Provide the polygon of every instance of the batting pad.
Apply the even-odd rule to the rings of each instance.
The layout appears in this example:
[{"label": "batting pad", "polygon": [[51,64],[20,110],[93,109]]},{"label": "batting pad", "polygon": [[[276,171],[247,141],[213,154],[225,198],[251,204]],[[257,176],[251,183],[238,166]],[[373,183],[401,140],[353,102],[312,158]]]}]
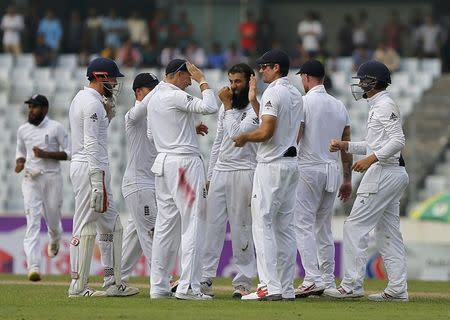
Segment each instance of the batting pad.
[{"label": "batting pad", "polygon": [[104,275],[104,282],[103,287],[105,288],[111,285],[116,284],[121,284],[121,266],[122,244],[123,229],[120,220],[118,216],[116,220],[113,233],[105,233],[99,235],[99,245],[101,253],[101,260],[105,270]]}]

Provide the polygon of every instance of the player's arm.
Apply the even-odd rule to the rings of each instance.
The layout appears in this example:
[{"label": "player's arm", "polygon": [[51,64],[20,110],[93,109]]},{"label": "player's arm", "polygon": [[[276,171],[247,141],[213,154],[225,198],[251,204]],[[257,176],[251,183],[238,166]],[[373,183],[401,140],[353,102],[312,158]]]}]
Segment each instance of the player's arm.
[{"label": "player's arm", "polygon": [[33,151],[34,155],[38,158],[46,159],[50,159],[62,161],[68,160],[68,156],[66,152],[64,151],[46,151],[36,146],[34,148],[33,146]]},{"label": "player's arm", "polygon": [[26,160],[26,156],[27,152],[26,151],[26,147],[21,135],[21,131],[19,128],[17,135],[16,156],[16,162],[15,171],[16,173],[20,173],[24,168],[24,167]]},{"label": "player's arm", "polygon": [[305,123],[303,122],[301,122],[297,138],[297,144],[299,143],[302,138],[304,134],[305,127]]},{"label": "player's arm", "polygon": [[211,180],[213,171],[214,168],[218,158],[223,137],[223,121],[224,111],[222,107],[220,108],[217,125],[216,136],[211,149],[210,158],[207,174],[207,179],[208,183]]},{"label": "player's arm", "polygon": [[236,147],[240,147],[244,146],[248,142],[263,142],[269,140],[273,135],[275,131],[277,123],[277,117],[270,115],[263,115],[261,118],[261,125],[255,130],[247,133],[243,133],[237,137],[233,139]]},{"label": "player's arm", "polygon": [[388,137],[388,141],[384,144],[382,148],[374,152],[374,155],[381,161],[386,160],[399,152],[404,148],[405,144],[405,139],[402,127],[400,116],[397,111],[392,108],[385,108],[377,115],[377,119],[382,125]]},{"label": "player's arm", "polygon": [[257,84],[256,77],[253,75],[250,76],[249,87],[249,91],[248,96],[250,104],[251,104],[254,111],[257,116],[259,115],[260,108],[260,104],[258,100],[257,99]]},{"label": "player's arm", "polygon": [[240,120],[241,114],[236,112],[232,109],[230,110],[226,110],[223,121],[223,125],[224,129],[231,138],[237,137],[239,134],[256,130],[259,126],[259,119],[254,112],[250,108],[250,110],[242,121]]},{"label": "player's arm", "polygon": [[[351,197],[352,189],[352,172],[353,156],[349,153],[344,150],[341,150],[341,159],[343,171],[343,181],[339,189],[338,196],[341,200],[345,202]],[[351,129],[349,125],[344,128],[342,135],[342,141],[347,141],[347,142],[351,140]]]}]

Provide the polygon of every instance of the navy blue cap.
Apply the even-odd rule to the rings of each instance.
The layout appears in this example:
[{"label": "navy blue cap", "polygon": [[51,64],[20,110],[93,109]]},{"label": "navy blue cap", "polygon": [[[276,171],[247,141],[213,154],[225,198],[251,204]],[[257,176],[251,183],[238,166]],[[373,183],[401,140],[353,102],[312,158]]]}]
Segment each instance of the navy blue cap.
[{"label": "navy blue cap", "polygon": [[144,87],[152,89],[156,86],[159,82],[158,78],[152,73],[140,73],[134,79],[132,87],[133,91],[136,91],[137,88],[141,88]]},{"label": "navy blue cap", "polygon": [[114,60],[106,58],[101,57],[97,57],[99,58],[96,58],[90,62],[87,68],[87,74],[86,74],[88,78],[94,76],[94,73],[106,73],[108,77],[124,77],[124,75],[120,72],[118,67]]},{"label": "navy blue cap", "polygon": [[170,61],[166,67],[165,74],[168,75],[168,74],[180,71],[184,71],[188,72],[186,63],[187,61],[183,59],[174,59]]},{"label": "navy blue cap", "polygon": [[295,74],[304,74],[315,77],[319,78],[323,78],[325,75],[325,70],[323,64],[317,60],[312,59],[307,61],[301,66],[299,71]]},{"label": "navy blue cap", "polygon": [[35,105],[48,107],[49,105],[48,99],[43,95],[38,94],[34,94],[36,95],[31,96],[28,100],[23,103],[27,104],[31,104]]},{"label": "navy blue cap", "polygon": [[285,67],[289,68],[290,64],[289,56],[283,51],[278,49],[272,49],[263,54],[261,57],[256,60],[256,64],[260,65],[265,64],[279,64],[281,68],[282,67]]}]

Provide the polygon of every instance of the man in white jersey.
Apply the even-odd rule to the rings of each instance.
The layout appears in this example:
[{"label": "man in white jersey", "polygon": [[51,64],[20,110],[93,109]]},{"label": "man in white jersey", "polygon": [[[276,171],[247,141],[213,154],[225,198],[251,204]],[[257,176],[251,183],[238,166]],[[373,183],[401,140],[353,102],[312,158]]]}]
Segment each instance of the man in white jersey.
[{"label": "man in white jersey", "polygon": [[299,177],[297,161],[297,139],[303,112],[303,104],[300,92],[288,81],[287,76],[289,69],[289,58],[285,52],[274,49],[267,52],[256,61],[264,82],[269,84],[261,99],[261,109],[256,98],[256,84],[252,83],[249,96],[251,104],[260,116],[260,127],[252,132],[243,133],[234,139],[236,147],[242,147],[248,142],[260,142],[257,154],[257,165],[254,177],[251,203],[252,221],[252,228],[257,260],[257,268],[260,282],[256,291],[242,297],[242,300],[291,300],[295,298],[293,282],[296,262],[296,245],[294,225],[294,219],[295,193]]},{"label": "man in white jersey", "polygon": [[48,257],[55,257],[58,253],[62,230],[61,219],[62,193],[61,193],[63,181],[59,162],[70,159],[68,136],[62,125],[58,122],[51,119],[47,116],[49,104],[45,96],[36,94],[26,101],[29,111],[27,123],[20,126],[17,133],[16,162],[15,173],[25,170],[22,187],[27,224],[24,242],[24,249],[27,259],[28,279],[32,281],[41,281],[40,268],[41,253],[39,243],[39,236],[41,224],[41,216],[43,216],[47,224],[49,240],[47,251]]},{"label": "man in white jersey", "polygon": [[[108,104],[104,100],[111,101],[117,88],[117,77],[123,77],[114,61],[106,58],[97,58],[89,63],[87,70],[87,77],[90,85],[79,91],[71,103],[69,114],[72,142],[72,157],[70,169],[70,175],[75,194],[75,212],[73,220],[73,235],[70,248],[71,266],[71,275],[72,279],[69,289],[69,297],[127,296],[137,294],[140,290],[121,284],[122,226],[113,199],[110,184],[111,178],[107,150],[107,132],[110,120]],[[88,287],[88,279],[95,238],[98,230],[99,236],[99,245],[101,253],[102,263],[105,267],[105,277],[104,286],[107,291],[96,291]]]},{"label": "man in white jersey", "polygon": [[329,152],[329,140],[338,138],[346,141],[350,141],[350,120],[344,104],[327,93],[323,84],[325,73],[322,63],[316,60],[309,60],[302,65],[298,73],[301,78],[306,94],[303,98],[304,118],[300,131],[299,155],[298,157],[300,177],[297,189],[297,203],[295,213],[295,224],[297,244],[297,248],[301,256],[305,274],[303,282],[296,291],[296,298],[322,294],[325,288],[335,288],[334,269],[335,265],[334,256],[334,241],[331,228],[332,224],[333,207],[337,192],[340,199],[344,201],[348,200],[352,192],[351,175],[352,156],[341,150],[341,158],[343,169],[343,182],[339,188],[339,177],[338,154]]},{"label": "man in white jersey", "polygon": [[230,225],[234,261],[237,273],[232,282],[234,288],[233,297],[239,298],[250,293],[252,277],[256,276],[256,265],[251,227],[252,223],[250,207],[254,170],[256,165],[256,143],[248,143],[242,148],[235,148],[233,138],[244,132],[252,131],[258,128],[259,121],[248,99],[250,77],[254,76],[254,72],[247,64],[241,63],[231,67],[228,72],[230,86],[222,88],[219,93],[219,98],[223,101],[219,112],[216,137],[212,147],[207,179],[209,187],[207,202],[207,223],[204,258],[203,257],[202,293],[214,296],[212,281],[216,274],[225,237],[227,219]]},{"label": "man in white jersey", "polygon": [[135,94],[136,101],[134,106],[125,114],[125,126],[128,150],[128,163],[123,177],[122,188],[122,193],[131,216],[125,231],[122,256],[122,281],[127,283],[134,267],[143,251],[150,269],[151,254],[153,235],[157,212],[155,192],[154,174],[150,171],[157,153],[153,141],[147,138],[147,119],[146,121],[147,110],[146,103],[150,96],[149,94],[159,82],[156,76],[151,73],[140,73],[135,77],[132,88]]},{"label": "man in white jersey", "polygon": [[[166,67],[166,77],[154,90],[147,107],[148,135],[154,141],[158,154],[152,169],[156,177],[156,194],[158,210],[153,243],[150,296],[155,299],[170,297],[169,276],[174,266],[181,241],[181,273],[175,297],[179,299],[198,300],[210,300],[210,296],[204,295],[200,291],[202,248],[204,243],[206,224],[206,184],[204,167],[199,148],[194,121],[194,114],[212,114],[218,111],[216,99],[203,74],[197,67],[182,59],[173,59]],[[191,78],[198,82],[203,96],[203,100],[185,93],[184,89],[191,84]]]},{"label": "man in white jersey", "polygon": [[358,172],[366,171],[358,189],[356,198],[351,212],[344,224],[344,276],[340,286],[336,289],[325,290],[325,294],[337,298],[355,298],[364,296],[363,284],[366,268],[366,254],[369,238],[369,232],[375,228],[376,244],[383,259],[389,281],[386,289],[381,293],[368,295],[369,300],[378,301],[395,301],[404,302],[408,301],[406,255],[400,228],[400,219],[399,214],[400,200],[409,181],[401,154],[405,141],[399,108],[386,90],[391,81],[390,73],[387,67],[380,62],[372,60],[361,65],[357,72],[358,84],[352,85],[352,92],[356,100],[363,98],[367,99],[369,111],[366,140],[362,142],[347,142],[333,139],[330,143],[330,151],[344,150],[350,153],[367,155],[366,157],[354,163],[352,169]]}]

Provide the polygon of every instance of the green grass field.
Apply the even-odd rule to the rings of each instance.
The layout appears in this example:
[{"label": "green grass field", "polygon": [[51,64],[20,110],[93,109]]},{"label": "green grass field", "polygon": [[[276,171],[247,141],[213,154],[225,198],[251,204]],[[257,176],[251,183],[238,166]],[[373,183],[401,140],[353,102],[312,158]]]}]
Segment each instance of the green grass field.
[{"label": "green grass field", "polygon": [[[410,303],[379,303],[371,302],[366,299],[358,299],[350,301],[338,301],[325,298],[316,298],[298,299],[293,302],[245,302],[233,300],[231,296],[231,281],[227,279],[217,279],[214,283],[220,290],[216,290],[216,295],[213,301],[201,302],[182,301],[174,299],[166,300],[149,300],[148,278],[133,278],[131,282],[141,288],[141,292],[137,296],[125,298],[90,298],[68,299],[67,294],[69,276],[45,276],[42,282],[34,283],[27,281],[25,276],[18,275],[0,274],[0,319],[16,319],[20,320],[37,319],[79,320],[84,319],[183,319],[246,319],[280,319],[284,320],[293,319],[366,319],[443,319],[450,320],[450,282],[429,282],[409,281]],[[366,294],[383,290],[385,282],[370,280],[365,283]],[[98,288],[101,279],[94,276],[91,280],[93,288]]]}]

